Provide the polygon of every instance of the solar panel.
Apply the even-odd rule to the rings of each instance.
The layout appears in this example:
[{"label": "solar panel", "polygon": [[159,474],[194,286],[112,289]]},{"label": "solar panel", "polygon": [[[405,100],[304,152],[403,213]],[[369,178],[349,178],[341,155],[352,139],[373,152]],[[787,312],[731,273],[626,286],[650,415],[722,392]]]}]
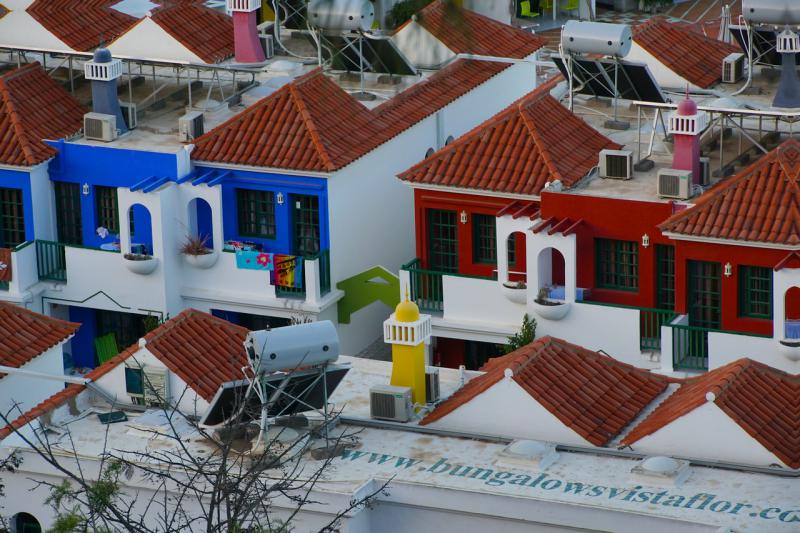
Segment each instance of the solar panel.
[{"label": "solar panel", "polygon": [[[319,368],[289,373],[278,373],[261,378],[267,385],[269,401],[267,412],[270,417],[295,414],[324,407],[326,389],[328,396],[332,394],[349,370],[348,366],[329,365],[324,368],[325,380],[322,379],[323,370]],[[261,419],[261,402],[256,392],[250,390],[250,382],[246,380],[238,380],[225,383],[221,385],[200,421],[200,425],[206,427],[217,427],[235,420],[240,423]]]},{"label": "solar panel", "polygon": [[[600,60],[581,58],[575,58],[570,62],[573,67],[574,90],[578,93],[597,97],[614,98],[615,70],[617,66],[614,61],[606,59]],[[665,103],[666,99],[654,79],[646,64],[626,61],[619,61],[619,70],[616,80],[619,97],[623,99]],[[562,57],[555,55],[552,59],[564,77],[568,79],[568,71],[567,64]]]},{"label": "solar panel", "polygon": [[[361,51],[365,71],[387,74],[404,75],[416,75],[416,70],[390,39],[370,39],[364,38],[361,44]],[[359,50],[358,37],[354,35],[329,35],[323,34],[321,38],[324,45],[323,54],[326,59],[331,59],[333,70],[359,71]],[[307,39],[313,44],[315,44],[310,34],[306,34]]]}]

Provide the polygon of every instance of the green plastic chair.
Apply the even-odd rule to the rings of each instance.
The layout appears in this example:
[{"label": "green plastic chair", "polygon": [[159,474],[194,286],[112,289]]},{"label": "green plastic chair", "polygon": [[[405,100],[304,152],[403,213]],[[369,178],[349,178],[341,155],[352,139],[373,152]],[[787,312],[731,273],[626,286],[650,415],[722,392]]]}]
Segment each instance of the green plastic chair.
[{"label": "green plastic chair", "polygon": [[568,11],[574,11],[579,10],[579,0],[568,0],[566,4],[565,9]]},{"label": "green plastic chair", "polygon": [[99,363],[102,364],[106,362],[118,354],[119,352],[116,340],[114,333],[110,333],[95,339],[94,343]]},{"label": "green plastic chair", "polygon": [[532,18],[540,16],[540,13],[531,10],[531,0],[524,0],[520,2],[520,16],[524,18]]}]

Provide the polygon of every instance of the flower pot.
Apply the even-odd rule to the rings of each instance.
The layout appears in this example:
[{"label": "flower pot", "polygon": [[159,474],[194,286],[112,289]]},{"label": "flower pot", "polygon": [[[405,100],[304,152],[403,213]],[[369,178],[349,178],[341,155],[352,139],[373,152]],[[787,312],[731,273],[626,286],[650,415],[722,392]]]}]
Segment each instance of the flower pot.
[{"label": "flower pot", "polygon": [[800,339],[780,339],[779,341],[780,349],[781,353],[788,359],[795,362],[800,361]]},{"label": "flower pot", "polygon": [[123,256],[123,260],[127,268],[132,272],[142,275],[147,275],[153,272],[158,267],[158,258],[150,257],[147,259],[131,259]]},{"label": "flower pot", "polygon": [[184,258],[189,265],[195,268],[202,269],[209,269],[215,264],[218,258],[218,254],[215,250],[210,252],[211,253],[195,255],[189,254],[184,254]]},{"label": "flower pot", "polygon": [[527,287],[524,285],[520,286],[515,282],[505,282],[501,284],[503,294],[504,294],[507,299],[513,302],[521,304],[525,304],[527,297]]},{"label": "flower pot", "polygon": [[554,321],[560,320],[566,316],[570,309],[570,304],[571,303],[547,300],[547,304],[540,303],[536,301],[530,302],[534,312],[542,318]]}]

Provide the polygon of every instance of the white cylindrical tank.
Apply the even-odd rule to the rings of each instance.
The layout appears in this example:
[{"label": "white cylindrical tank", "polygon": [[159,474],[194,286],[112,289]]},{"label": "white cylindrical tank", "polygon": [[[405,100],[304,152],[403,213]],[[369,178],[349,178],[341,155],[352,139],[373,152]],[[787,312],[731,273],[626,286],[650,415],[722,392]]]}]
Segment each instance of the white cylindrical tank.
[{"label": "white cylindrical tank", "polygon": [[342,31],[365,31],[371,29],[374,19],[374,9],[372,3],[368,0],[311,0],[307,6],[308,21],[315,27],[327,30]]},{"label": "white cylindrical tank", "polygon": [[792,25],[800,25],[800,1],[796,0],[742,0],[742,14],[747,21],[752,24],[767,24],[779,26]]},{"label": "white cylindrical tank", "polygon": [[248,357],[258,371],[262,373],[268,373],[283,370],[292,370],[297,368],[318,365],[337,359],[339,354],[339,341],[335,326],[329,321],[318,321],[309,323],[266,330],[251,331],[246,338],[244,344]]},{"label": "white cylindrical tank", "polygon": [[629,25],[572,20],[568,20],[563,27],[561,37],[562,48],[565,53],[576,53],[599,54],[620,57],[626,56],[630,51],[632,44],[632,33]]}]

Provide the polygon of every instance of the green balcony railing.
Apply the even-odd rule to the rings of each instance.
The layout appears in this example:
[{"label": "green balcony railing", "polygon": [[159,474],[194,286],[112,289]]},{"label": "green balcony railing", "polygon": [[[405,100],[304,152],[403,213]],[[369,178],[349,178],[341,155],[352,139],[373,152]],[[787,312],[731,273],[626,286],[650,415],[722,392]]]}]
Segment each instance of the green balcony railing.
[{"label": "green balcony railing", "polygon": [[439,312],[443,311],[443,277],[445,273],[420,268],[421,262],[416,258],[400,268],[409,272],[410,277],[409,298],[417,303],[419,310]]},{"label": "green balcony railing", "polygon": [[677,369],[694,370],[708,370],[708,337],[709,329],[699,327],[684,325],[672,325],[673,364],[673,368]]},{"label": "green balcony railing", "polygon": [[662,326],[668,325],[677,316],[674,312],[670,310],[640,308],[640,349],[644,351],[661,351],[661,338]]},{"label": "green balcony railing", "polygon": [[58,282],[67,282],[65,250],[65,245],[57,242],[40,240],[36,240],[37,269],[39,280],[53,281]]},{"label": "green balcony railing", "polygon": [[324,295],[330,292],[331,288],[330,259],[330,250],[323,250],[308,256],[305,258],[308,260],[318,259],[319,263],[319,278],[320,294]]}]

